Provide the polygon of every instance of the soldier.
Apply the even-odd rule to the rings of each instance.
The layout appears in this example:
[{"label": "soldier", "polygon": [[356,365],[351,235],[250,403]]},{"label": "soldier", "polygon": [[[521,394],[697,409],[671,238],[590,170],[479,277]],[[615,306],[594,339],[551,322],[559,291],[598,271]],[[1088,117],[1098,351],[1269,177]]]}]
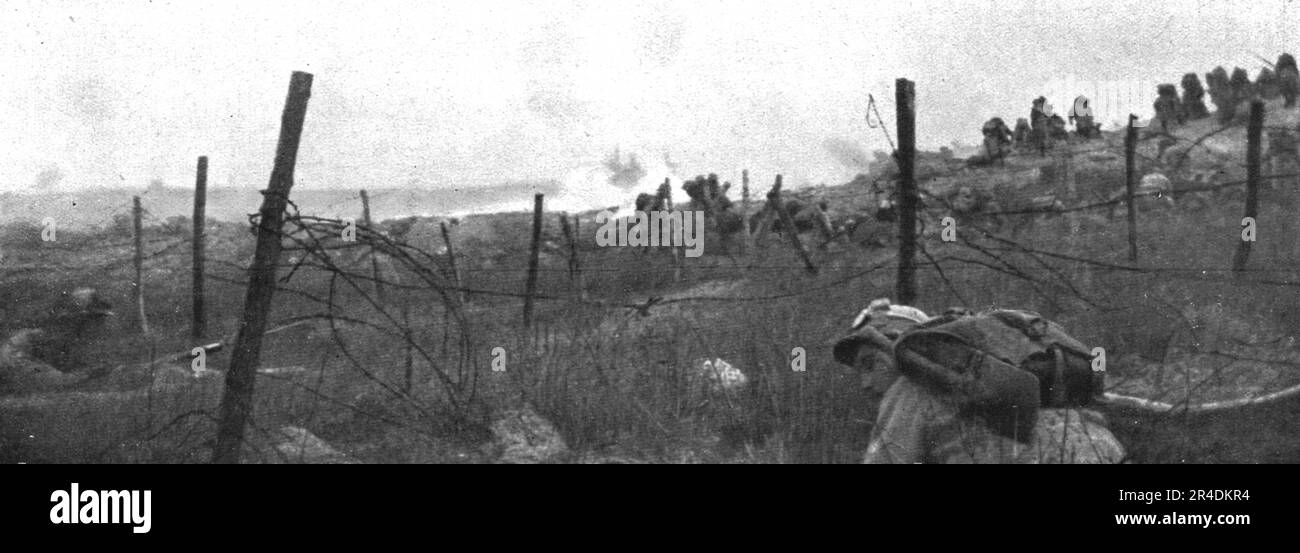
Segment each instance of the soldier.
[{"label": "soldier", "polygon": [[61,297],[49,311],[49,316],[41,328],[23,328],[12,334],[0,347],[0,394],[19,394],[68,388],[89,379],[105,375],[112,367],[94,363],[85,350],[86,345],[101,333],[105,325],[105,318],[112,315],[111,307],[93,288],[79,288]]},{"label": "soldier", "polygon": [[1125,456],[1123,448],[1105,426],[1104,416],[1091,410],[1078,408],[1039,408],[1028,439],[1019,440],[1009,437],[990,419],[977,414],[956,395],[941,391],[931,383],[901,374],[894,349],[900,338],[920,326],[930,328],[945,321],[962,320],[971,313],[964,310],[951,310],[938,320],[933,320],[916,308],[891,305],[887,299],[877,299],[859,315],[853,326],[853,333],[835,343],[833,354],[837,361],[860,371],[864,388],[882,397],[864,463],[1117,463]]},{"label": "soldier", "polygon": [[1156,117],[1160,122],[1160,127],[1163,132],[1168,132],[1171,125],[1182,125],[1183,109],[1179,100],[1176,87],[1171,84],[1160,84],[1157,88],[1158,96],[1154,104]]},{"label": "soldier", "polygon": [[1031,141],[1039,150],[1041,155],[1045,155],[1048,142],[1049,123],[1050,118],[1045,97],[1040,96],[1032,102],[1030,118],[1031,132]]},{"label": "soldier", "polygon": [[1052,140],[1068,140],[1069,134],[1066,125],[1066,121],[1058,114],[1051,114],[1048,119],[1049,135]]},{"label": "soldier", "polygon": [[724,210],[730,207],[732,202],[727,196],[729,188],[729,183],[725,186],[719,185],[717,174],[710,174],[706,177],[701,175],[692,180],[684,182],[682,187],[691,199],[692,209],[709,211]]},{"label": "soldier", "polygon": [[1235,67],[1229,80],[1229,84],[1238,103],[1249,100],[1255,93],[1254,87],[1249,78],[1248,71],[1240,67]]},{"label": "soldier", "polygon": [[1236,114],[1241,103],[1246,101],[1255,95],[1254,86],[1250,81],[1248,73],[1246,70],[1240,67],[1235,67],[1228,82],[1229,98],[1232,107],[1229,111],[1230,117],[1224,121],[1230,121]]},{"label": "soldier", "polygon": [[1212,102],[1216,108],[1220,122],[1226,122],[1231,120],[1235,113],[1236,102],[1229,84],[1228,73],[1221,65],[1206,75],[1206,82]]},{"label": "soldier", "polygon": [[1260,69],[1255,82],[1255,89],[1260,97],[1266,100],[1270,100],[1279,96],[1280,92],[1279,85],[1276,74],[1272,69],[1265,67]]},{"label": "soldier", "polygon": [[1013,133],[1013,139],[1017,147],[1021,147],[1029,141],[1031,136],[1031,128],[1028,119],[1024,118],[1018,118]]},{"label": "soldier", "polygon": [[658,211],[661,207],[657,200],[656,196],[646,193],[639,193],[635,201],[635,210],[645,212]]},{"label": "soldier", "polygon": [[656,193],[655,200],[659,210],[672,210],[671,188],[670,183],[666,181],[658,186]]},{"label": "soldier", "polygon": [[995,117],[986,122],[982,127],[981,131],[983,135],[983,153],[972,158],[972,162],[980,164],[1003,160],[1010,151],[1010,147],[1013,141],[1013,133],[1001,118]]},{"label": "soldier", "polygon": [[1205,91],[1196,73],[1188,73],[1183,76],[1181,83],[1183,89],[1182,104],[1184,112],[1184,120],[1195,120],[1208,117],[1209,113],[1203,99],[1205,95]]},{"label": "soldier", "polygon": [[1279,57],[1275,67],[1277,78],[1279,91],[1285,99],[1285,107],[1290,108],[1295,106],[1297,95],[1300,94],[1300,73],[1298,73],[1296,61],[1294,57],[1288,53],[1283,53]]}]

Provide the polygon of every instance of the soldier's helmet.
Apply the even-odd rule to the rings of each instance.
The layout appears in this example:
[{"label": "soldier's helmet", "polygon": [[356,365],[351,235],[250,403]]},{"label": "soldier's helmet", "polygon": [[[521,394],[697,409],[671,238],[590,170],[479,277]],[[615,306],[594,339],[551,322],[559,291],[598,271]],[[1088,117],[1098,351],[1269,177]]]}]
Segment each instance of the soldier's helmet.
[{"label": "soldier's helmet", "polygon": [[854,320],[848,335],[831,341],[833,357],[841,364],[856,369],[861,377],[863,387],[883,393],[899,375],[892,360],[894,341],[904,332],[931,319],[927,314],[917,308],[901,305],[893,305],[888,298],[881,298],[872,301]]},{"label": "soldier's helmet", "polygon": [[869,303],[868,307],[859,313],[851,327],[855,331],[867,325],[871,325],[881,329],[886,336],[893,338],[897,336],[900,331],[915,325],[928,321],[930,317],[921,310],[911,306],[895,305],[887,298],[878,298]]},{"label": "soldier's helmet", "polygon": [[101,296],[96,289],[88,287],[81,287],[65,293],[51,306],[49,313],[51,319],[57,321],[75,319],[81,320],[101,318],[114,315],[111,304]]}]

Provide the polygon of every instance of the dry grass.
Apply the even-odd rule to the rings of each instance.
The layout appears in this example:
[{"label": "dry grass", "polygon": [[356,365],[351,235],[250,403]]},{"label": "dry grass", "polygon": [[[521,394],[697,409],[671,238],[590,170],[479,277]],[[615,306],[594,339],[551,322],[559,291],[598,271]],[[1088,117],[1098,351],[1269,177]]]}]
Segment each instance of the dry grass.
[{"label": "dry grass", "polygon": [[[385,317],[355,289],[338,288],[335,313],[379,326],[340,323],[336,333],[320,320],[310,329],[268,338],[263,367],[303,367],[294,377],[259,377],[255,415],[246,455],[249,460],[276,462],[271,434],[284,424],[307,427],[353,458],[373,462],[489,462],[487,425],[499,410],[529,404],[558,427],[570,445],[572,462],[764,463],[858,461],[874,419],[874,399],[859,388],[857,376],[833,362],[827,345],[871,298],[893,295],[891,251],[838,244],[814,254],[822,275],[807,277],[784,242],[774,237],[765,254],[740,259],[718,254],[694,260],[677,284],[665,253],[581,246],[591,294],[614,301],[643,301],[646,297],[783,297],[761,301],[685,301],[652,308],[649,315],[564,301],[540,301],[533,331],[521,329],[517,297],[476,296],[463,325],[449,325],[440,300],[426,289],[391,289]],[[1157,272],[1132,272],[1038,255],[1001,243],[1004,265],[962,245],[926,241],[927,252],[943,262],[943,274],[925,265],[919,275],[922,309],[1005,306],[1035,310],[1059,321],[1087,343],[1106,347],[1117,389],[1154,398],[1208,400],[1269,391],[1300,381],[1296,366],[1300,288],[1234,281],[1228,274],[1242,208],[1238,200],[1195,209],[1143,211],[1140,218],[1140,264]],[[154,386],[153,390],[78,392],[0,401],[0,462],[192,462],[206,460],[221,382],[218,378]],[[76,283],[99,285],[121,306],[130,298],[128,243],[111,234],[71,234],[55,249],[30,244],[24,228],[0,233],[8,259],[28,268],[0,274],[6,329],[36,314],[41,300]],[[1300,413],[1252,412],[1235,419],[1113,420],[1136,461],[1300,461],[1300,446],[1289,427]],[[116,339],[102,345],[105,361],[137,370],[155,355],[188,349],[188,248],[183,246],[150,260],[147,282],[155,337],[139,337],[129,317],[117,322]],[[1041,219],[1013,238],[1029,248],[1123,266],[1127,250],[1123,220],[1092,213],[1080,217],[1078,235],[1064,217]],[[510,215],[485,234],[495,240],[466,240],[461,250],[470,287],[521,292],[526,270],[527,218]],[[1295,280],[1295,260],[1300,258],[1300,226],[1291,209],[1300,192],[1267,190],[1261,198],[1260,237],[1251,254],[1252,279]],[[252,240],[243,225],[217,225],[212,232],[210,293],[214,339],[234,331],[243,297],[241,265],[247,262]],[[700,359],[721,357],[745,371],[751,384],[737,392],[712,390],[692,369]],[[969,171],[939,184],[1052,189],[1051,175],[1027,181],[992,168]],[[1113,186],[1113,160],[1077,156],[1075,169],[1092,187]],[[303,268],[283,287],[319,298],[329,294],[330,273]],[[572,294],[562,258],[544,260],[540,291],[557,297]],[[280,318],[318,314],[326,309],[295,292],[280,292],[273,313]],[[839,216],[857,213],[871,202],[866,192],[832,188]],[[428,356],[409,354],[400,331],[405,319]],[[789,357],[796,346],[807,351],[807,371],[793,372]],[[155,227],[149,239],[160,250],[178,236]],[[506,371],[493,372],[493,349],[506,351]],[[1051,163],[1030,157],[1011,161],[1019,170]],[[210,357],[210,368],[222,370],[225,353]],[[553,216],[547,217],[547,236],[559,237]],[[368,272],[368,264],[355,260],[351,270]]]}]

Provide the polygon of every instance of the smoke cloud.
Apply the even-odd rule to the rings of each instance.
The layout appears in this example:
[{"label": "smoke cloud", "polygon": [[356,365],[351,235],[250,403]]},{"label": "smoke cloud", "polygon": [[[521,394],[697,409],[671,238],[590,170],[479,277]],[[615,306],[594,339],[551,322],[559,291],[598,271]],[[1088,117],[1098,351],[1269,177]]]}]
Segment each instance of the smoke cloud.
[{"label": "smoke cloud", "polygon": [[56,165],[51,165],[41,170],[36,176],[33,185],[33,189],[45,191],[53,189],[64,179],[64,175],[60,168]]},{"label": "smoke cloud", "polygon": [[871,160],[865,149],[857,141],[835,137],[829,137],[823,141],[823,148],[831,158],[846,168],[857,170],[866,170]]}]

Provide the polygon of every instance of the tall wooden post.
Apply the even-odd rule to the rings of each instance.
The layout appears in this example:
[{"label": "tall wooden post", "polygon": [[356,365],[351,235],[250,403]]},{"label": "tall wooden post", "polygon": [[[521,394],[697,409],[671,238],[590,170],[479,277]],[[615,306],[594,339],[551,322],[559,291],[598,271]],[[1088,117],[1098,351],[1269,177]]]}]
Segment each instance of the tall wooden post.
[{"label": "tall wooden post", "polygon": [[1129,260],[1134,261],[1138,260],[1135,195],[1137,183],[1136,149],[1138,134],[1137,128],[1134,124],[1137,119],[1136,115],[1130,114],[1125,140],[1126,190],[1127,217],[1129,252]]},{"label": "tall wooden post", "polygon": [[531,329],[534,309],[534,296],[536,288],[539,263],[543,207],[543,194],[539,193],[535,195],[533,225],[529,263],[525,293],[525,298],[523,318],[526,329]]},{"label": "tall wooden post", "polygon": [[578,217],[574,215],[574,221],[571,226],[567,213],[560,215],[561,228],[569,248],[569,255],[568,270],[571,283],[579,298],[585,301],[587,297],[579,256],[578,243],[579,236],[576,230],[578,222]]},{"label": "tall wooden post", "polygon": [[449,264],[457,291],[456,295],[462,305],[469,300],[469,295],[463,290],[463,283],[458,265],[456,261],[456,256],[452,240],[445,221],[440,222],[440,230],[446,249]]},{"label": "tall wooden post", "polygon": [[[670,263],[673,270],[673,282],[680,282],[682,278],[682,270],[684,263],[684,257],[682,248],[674,244],[670,244],[668,250],[670,259]],[[671,196],[671,179],[666,177],[661,188],[667,189],[669,192],[665,199],[664,209],[671,212],[673,208]],[[675,223],[670,221],[670,227]],[[703,228],[698,231],[703,233]]]},{"label": "tall wooden post", "polygon": [[[1066,180],[1066,187],[1068,198],[1067,205],[1073,205],[1082,203],[1078,190],[1077,176],[1073,166],[1073,161],[1070,149],[1066,148],[1062,158],[1062,174]],[[1081,214],[1077,211],[1072,211],[1066,214],[1066,221],[1068,228],[1067,251],[1072,255],[1078,255],[1082,253],[1079,249],[1083,239]],[[1085,289],[1091,287],[1093,271],[1093,267],[1083,267],[1078,275]]]},{"label": "tall wooden post", "polygon": [[899,248],[896,287],[897,303],[910,306],[916,300],[916,270],[915,265],[918,194],[915,173],[916,138],[915,131],[915,97],[914,82],[901,78],[896,80],[896,116],[899,145],[897,151],[899,171]]},{"label": "tall wooden post", "polygon": [[770,233],[773,222],[777,217],[771,210],[770,204],[766,203],[762,206],[755,215],[757,227],[754,231],[752,237],[752,241],[755,247],[759,249],[765,248],[767,243],[767,238]]},{"label": "tall wooden post", "polygon": [[208,160],[207,156],[199,156],[197,163],[195,193],[193,209],[192,253],[192,316],[191,337],[197,344],[206,334],[205,299],[204,286],[206,195]]},{"label": "tall wooden post", "polygon": [[[582,236],[581,227],[581,217],[576,214],[573,218],[573,242],[576,254],[580,245],[580,241]],[[577,268],[578,285],[580,292],[580,298],[585,301],[589,298],[587,288],[585,285],[585,279],[580,263]]]},{"label": "tall wooden post", "polygon": [[[1245,208],[1244,216],[1254,219],[1257,215],[1258,194],[1261,177],[1262,133],[1264,118],[1264,104],[1262,100],[1257,99],[1252,101],[1248,130],[1247,159],[1247,174]],[[1244,273],[1253,242],[1242,239],[1238,243],[1234,257],[1233,270],[1238,277]]]},{"label": "tall wooden post", "polygon": [[742,235],[741,248],[742,253],[748,253],[752,246],[752,236],[749,226],[750,202],[749,173],[748,169],[742,169],[742,198],[741,207]]},{"label": "tall wooden post", "polygon": [[260,359],[262,335],[265,331],[276,284],[276,266],[281,254],[281,234],[287,201],[293,185],[294,171],[313,78],[308,72],[293,72],[282,118],[275,159],[268,187],[263,193],[254,258],[249,270],[249,283],[244,304],[244,315],[239,328],[226,377],[213,456],[213,463],[238,463],[245,429],[253,404],[254,380]]},{"label": "tall wooden post", "polygon": [[806,271],[814,275],[818,274],[818,269],[812,261],[807,250],[803,245],[799,237],[798,231],[792,218],[784,208],[781,201],[782,176],[778,174],[773,187],[768,196],[769,209],[773,209],[781,221],[785,231],[790,237],[793,247],[802,259]]},{"label": "tall wooden post", "polygon": [[[381,305],[385,304],[384,290],[382,284],[382,278],[378,256],[380,252],[372,246],[371,251],[372,277],[374,281],[374,288],[376,296],[376,301]],[[368,231],[373,231],[369,198],[367,191],[363,189],[359,191],[363,209],[362,220],[365,227]]]},{"label": "tall wooden post", "polygon": [[147,318],[143,284],[143,261],[144,257],[143,246],[143,232],[142,223],[143,211],[140,196],[133,196],[134,266],[135,279],[134,284],[134,299],[137,306],[140,327],[142,334],[148,336],[150,332]]}]

